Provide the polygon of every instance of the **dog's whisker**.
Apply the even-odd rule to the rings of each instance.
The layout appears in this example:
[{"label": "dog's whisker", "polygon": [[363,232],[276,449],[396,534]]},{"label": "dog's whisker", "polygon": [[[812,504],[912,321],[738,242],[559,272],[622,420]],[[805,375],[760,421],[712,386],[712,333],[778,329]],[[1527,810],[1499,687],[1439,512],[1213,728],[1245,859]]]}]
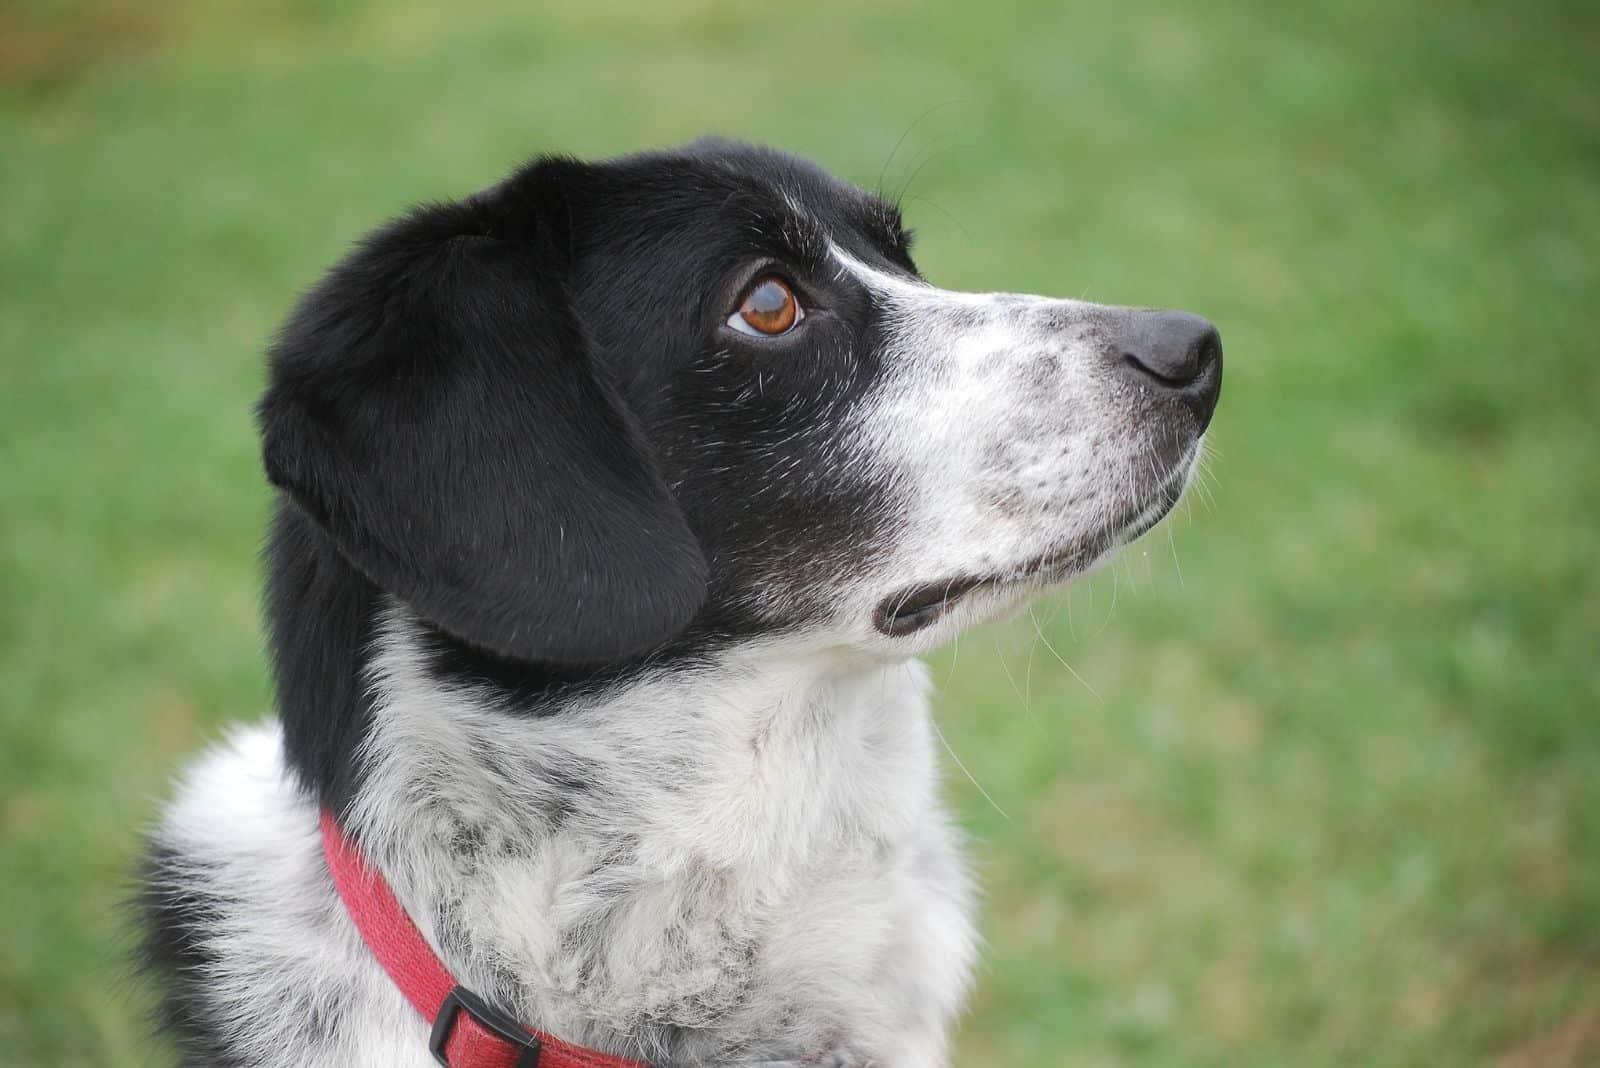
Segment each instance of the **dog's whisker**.
[{"label": "dog's whisker", "polygon": [[961,760],[949,744],[936,719],[929,719],[934,731],[941,744],[952,760],[993,809],[1006,821],[1010,823],[1010,817],[1006,812],[993,798]]},{"label": "dog's whisker", "polygon": [[918,115],[903,131],[881,168],[873,188],[881,196],[885,195],[884,182],[889,169],[902,146],[913,131],[926,120],[940,111],[963,102],[963,98],[957,97],[942,101],[928,108]]},{"label": "dog's whisker", "polygon": [[1038,621],[1030,610],[1028,614],[1039,640],[1055,658],[1090,694],[1098,702],[1102,702],[1100,695],[1060,653],[1048,639]]},{"label": "dog's whisker", "polygon": [[1030,720],[1035,719],[1031,703],[1018,685],[1009,664],[1009,659],[1001,649],[998,633],[994,637],[996,658],[1002,669],[1010,686],[1022,705],[1025,713]]}]

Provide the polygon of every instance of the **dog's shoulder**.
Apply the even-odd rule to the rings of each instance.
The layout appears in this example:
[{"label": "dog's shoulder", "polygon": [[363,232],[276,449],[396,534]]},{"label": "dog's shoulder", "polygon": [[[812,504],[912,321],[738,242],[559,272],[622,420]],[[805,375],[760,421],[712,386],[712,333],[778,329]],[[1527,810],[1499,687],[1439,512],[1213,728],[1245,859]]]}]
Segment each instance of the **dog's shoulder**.
[{"label": "dog's shoulder", "polygon": [[321,850],[316,809],[284,764],[279,726],[272,722],[239,730],[193,765],[152,836],[145,859],[139,902],[146,922],[141,964],[164,979],[163,1016],[187,1063],[221,1066],[268,1064],[330,1065],[429,1064],[417,1031],[421,1025],[396,990],[379,980],[329,881]]}]

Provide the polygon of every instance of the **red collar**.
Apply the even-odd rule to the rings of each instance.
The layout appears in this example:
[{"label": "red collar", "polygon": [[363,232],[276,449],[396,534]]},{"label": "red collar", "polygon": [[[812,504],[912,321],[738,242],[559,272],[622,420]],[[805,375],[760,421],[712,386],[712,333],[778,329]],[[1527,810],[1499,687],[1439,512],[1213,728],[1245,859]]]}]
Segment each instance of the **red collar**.
[{"label": "red collar", "polygon": [[448,1068],[649,1068],[640,1062],[575,1046],[551,1035],[521,1025],[457,983],[395,897],[383,877],[344,834],[330,813],[321,813],[323,849],[332,878],[347,911],[369,949],[404,996],[432,1027],[429,1049],[440,1063]]}]

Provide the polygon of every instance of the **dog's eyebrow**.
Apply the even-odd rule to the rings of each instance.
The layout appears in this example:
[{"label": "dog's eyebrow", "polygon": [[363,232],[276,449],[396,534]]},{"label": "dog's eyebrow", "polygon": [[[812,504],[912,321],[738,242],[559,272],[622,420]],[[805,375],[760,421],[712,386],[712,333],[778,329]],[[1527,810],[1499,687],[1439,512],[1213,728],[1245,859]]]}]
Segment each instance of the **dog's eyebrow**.
[{"label": "dog's eyebrow", "polygon": [[913,232],[905,226],[901,211],[896,205],[876,197],[867,197],[864,213],[867,228],[892,248],[908,253],[913,242]]},{"label": "dog's eyebrow", "polygon": [[824,227],[794,196],[785,193],[783,200],[785,208],[778,236],[791,256],[810,267],[819,268],[826,263],[830,253],[831,243]]}]

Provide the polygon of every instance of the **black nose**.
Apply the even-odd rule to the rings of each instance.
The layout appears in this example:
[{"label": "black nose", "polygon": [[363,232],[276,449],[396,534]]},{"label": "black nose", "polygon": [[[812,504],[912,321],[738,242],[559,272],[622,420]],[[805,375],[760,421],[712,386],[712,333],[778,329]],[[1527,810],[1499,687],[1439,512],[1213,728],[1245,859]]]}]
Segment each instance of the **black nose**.
[{"label": "black nose", "polygon": [[1208,425],[1220,393],[1222,350],[1220,336],[1213,324],[1198,315],[1175,311],[1136,311],[1130,315],[1121,332],[1122,358],[1144,380],[1176,393],[1194,415],[1202,430]]}]

